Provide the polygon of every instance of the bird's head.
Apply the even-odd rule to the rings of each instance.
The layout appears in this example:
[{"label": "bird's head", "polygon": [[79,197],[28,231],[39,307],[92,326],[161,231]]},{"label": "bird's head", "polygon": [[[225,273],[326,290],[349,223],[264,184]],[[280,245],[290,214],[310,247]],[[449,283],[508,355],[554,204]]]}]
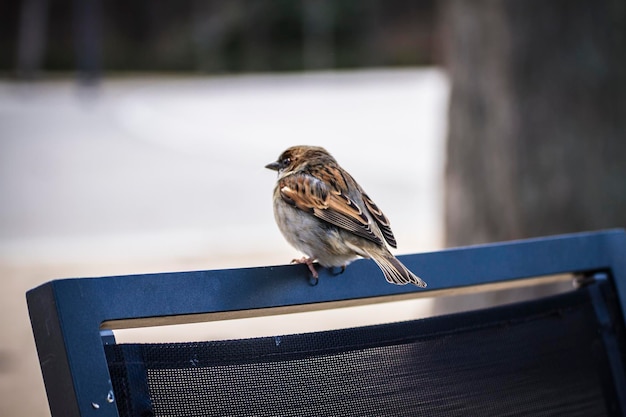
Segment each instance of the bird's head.
[{"label": "bird's head", "polygon": [[330,158],[333,162],[334,159],[324,148],[320,147],[301,145],[288,148],[280,155],[276,161],[265,166],[266,168],[277,171],[280,176],[297,170],[304,164]]}]

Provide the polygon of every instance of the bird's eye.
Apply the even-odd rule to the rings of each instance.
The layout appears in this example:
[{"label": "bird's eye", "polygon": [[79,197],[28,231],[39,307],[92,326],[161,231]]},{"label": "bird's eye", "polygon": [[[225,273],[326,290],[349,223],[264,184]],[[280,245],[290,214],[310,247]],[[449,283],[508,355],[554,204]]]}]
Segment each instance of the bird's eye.
[{"label": "bird's eye", "polygon": [[284,158],[282,161],[281,165],[284,167],[286,167],[291,163],[291,159],[289,158]]}]

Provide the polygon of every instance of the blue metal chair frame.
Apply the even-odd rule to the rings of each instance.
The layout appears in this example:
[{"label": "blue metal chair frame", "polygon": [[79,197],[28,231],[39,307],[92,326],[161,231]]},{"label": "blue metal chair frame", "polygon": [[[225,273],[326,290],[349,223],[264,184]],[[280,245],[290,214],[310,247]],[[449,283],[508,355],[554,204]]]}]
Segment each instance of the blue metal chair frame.
[{"label": "blue metal chair frame", "polygon": [[[103,346],[102,330],[203,321],[207,319],[260,316],[293,311],[324,309],[350,305],[363,305],[381,301],[433,296],[476,286],[533,284],[550,275],[572,273],[590,276],[599,273],[606,274],[620,302],[622,319],[626,318],[626,233],[622,230],[599,231],[452,249],[429,253],[401,256],[402,262],[425,279],[430,286],[425,290],[410,286],[397,286],[386,283],[375,264],[369,261],[355,261],[340,277],[332,277],[329,271],[321,269],[319,284],[311,287],[308,278],[308,270],[300,265],[293,265],[240,269],[55,280],[27,292],[27,300],[35,339],[52,415],[68,417],[79,416],[118,417]],[[618,354],[614,365],[621,368],[614,377],[617,385],[624,384],[624,370]]]}]

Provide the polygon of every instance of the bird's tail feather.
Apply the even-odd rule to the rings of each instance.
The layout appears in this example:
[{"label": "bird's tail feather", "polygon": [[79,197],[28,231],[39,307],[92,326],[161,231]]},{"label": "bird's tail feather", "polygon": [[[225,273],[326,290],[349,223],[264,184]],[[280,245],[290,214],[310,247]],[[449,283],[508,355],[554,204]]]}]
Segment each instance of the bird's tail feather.
[{"label": "bird's tail feather", "polygon": [[370,253],[371,258],[375,261],[382,271],[387,281],[394,284],[401,285],[405,285],[410,283],[423,288],[427,286],[426,282],[414,274],[407,268],[396,258],[390,253],[386,254]]}]

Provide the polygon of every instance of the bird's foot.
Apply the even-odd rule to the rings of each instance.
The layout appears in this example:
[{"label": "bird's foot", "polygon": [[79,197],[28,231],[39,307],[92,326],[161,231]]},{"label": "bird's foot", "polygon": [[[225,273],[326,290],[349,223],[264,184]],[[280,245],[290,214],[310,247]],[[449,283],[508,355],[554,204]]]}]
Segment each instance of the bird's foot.
[{"label": "bird's foot", "polygon": [[293,259],[291,263],[302,264],[306,264],[311,273],[312,278],[310,282],[313,286],[317,285],[319,279],[319,275],[313,264],[314,259],[306,257],[303,257],[299,259]]},{"label": "bird's foot", "polygon": [[332,275],[336,275],[335,276],[343,274],[345,272],[346,268],[347,265],[341,265],[343,266],[329,268],[330,271]]}]

